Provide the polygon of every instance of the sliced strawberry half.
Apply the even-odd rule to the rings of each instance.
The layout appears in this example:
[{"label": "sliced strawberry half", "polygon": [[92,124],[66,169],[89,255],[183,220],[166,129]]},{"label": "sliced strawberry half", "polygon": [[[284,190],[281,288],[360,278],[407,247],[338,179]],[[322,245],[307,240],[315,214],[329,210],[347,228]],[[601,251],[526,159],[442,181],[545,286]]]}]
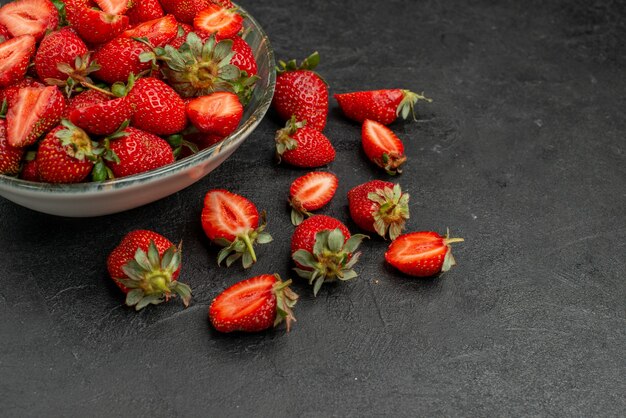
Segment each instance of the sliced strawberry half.
[{"label": "sliced strawberry half", "polygon": [[217,92],[210,95],[198,97],[189,101],[186,106],[187,115],[192,123],[199,131],[216,135],[221,137],[225,137],[231,134],[237,127],[243,115],[243,105],[241,104],[237,95],[229,92]]},{"label": "sliced strawberry half", "polygon": [[215,34],[217,40],[232,38],[240,32],[243,26],[243,17],[237,11],[215,4],[213,4],[208,7],[197,14],[193,21],[193,25],[195,29],[206,34]]},{"label": "sliced strawberry half", "polygon": [[8,40],[12,38],[12,36],[8,29],[3,25],[0,24],[0,43],[6,42]]},{"label": "sliced strawberry half", "polygon": [[30,35],[22,35],[0,44],[0,88],[6,87],[23,79],[26,73],[29,63],[35,52],[35,38]]},{"label": "sliced strawberry half", "polygon": [[132,38],[146,38],[154,47],[162,47],[177,36],[178,28],[178,24],[173,15],[168,15],[166,16],[145,22],[125,31],[122,35],[123,37]]},{"label": "sliced strawberry half", "polygon": [[126,12],[132,4],[132,2],[128,0],[94,0],[98,7],[108,14],[117,15],[125,14]]},{"label": "sliced strawberry half", "polygon": [[31,35],[35,37],[37,41],[41,40],[47,30],[54,30],[58,24],[58,12],[53,3],[48,0],[18,0],[9,3],[0,8],[0,24],[4,25],[14,37],[22,35]]},{"label": "sliced strawberry half", "polygon": [[401,166],[406,160],[404,153],[404,146],[401,140],[388,128],[380,123],[370,120],[365,120],[362,129],[362,145],[365,152],[370,160],[380,167],[386,170],[388,174],[393,175],[401,172]]},{"label": "sliced strawberry half", "polygon": [[311,216],[311,211],[319,209],[328,204],[334,196],[338,186],[338,179],[334,174],[326,172],[311,172],[296,179],[291,185],[289,203],[292,208],[291,216],[291,220],[294,225],[298,225],[303,221],[305,216]]}]

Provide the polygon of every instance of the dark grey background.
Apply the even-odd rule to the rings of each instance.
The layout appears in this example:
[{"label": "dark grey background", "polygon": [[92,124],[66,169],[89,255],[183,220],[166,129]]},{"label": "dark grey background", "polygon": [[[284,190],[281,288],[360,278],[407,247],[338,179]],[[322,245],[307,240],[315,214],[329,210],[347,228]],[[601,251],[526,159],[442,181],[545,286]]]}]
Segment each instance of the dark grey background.
[{"label": "dark grey background", "polygon": [[[227,162],[205,179],[178,194],[134,211],[95,219],[63,219],[33,212],[0,200],[0,409],[3,416],[371,416],[378,415],[407,416],[623,416],[626,408],[625,317],[626,168],[625,157],[626,34],[624,1],[550,1],[327,1],[267,0],[242,2],[265,27],[279,58],[303,57],[318,49],[323,59],[319,70],[335,92],[391,87],[423,90],[436,101],[419,107],[420,122],[392,125],[406,143],[409,161],[399,183],[412,194],[410,230],[450,230],[467,241],[455,247],[459,266],[440,278],[420,280],[403,277],[383,264],[386,242],[375,238],[364,245],[359,280],[325,288],[316,299],[300,280],[294,287],[303,296],[297,308],[298,323],[288,336],[282,329],[255,335],[221,336],[209,329],[206,306],[223,288],[252,275],[275,272],[291,277],[289,255],[291,227],[285,202],[291,180],[305,172],[274,165],[272,136],[279,124],[270,116]],[[176,301],[138,313],[122,307],[123,296],[106,276],[105,257],[127,231],[138,228],[154,229],[175,241],[184,240],[184,265],[181,278],[194,289],[194,303],[186,310]],[[260,261],[250,271],[215,267],[216,249],[206,241],[198,221],[205,191],[221,186],[246,196],[268,211],[274,242],[258,250]],[[326,132],[339,152],[329,169],[341,178],[337,196],[323,212],[348,222],[345,193],[353,186],[386,175],[370,166],[360,150],[360,126],[342,119],[333,100]]]}]

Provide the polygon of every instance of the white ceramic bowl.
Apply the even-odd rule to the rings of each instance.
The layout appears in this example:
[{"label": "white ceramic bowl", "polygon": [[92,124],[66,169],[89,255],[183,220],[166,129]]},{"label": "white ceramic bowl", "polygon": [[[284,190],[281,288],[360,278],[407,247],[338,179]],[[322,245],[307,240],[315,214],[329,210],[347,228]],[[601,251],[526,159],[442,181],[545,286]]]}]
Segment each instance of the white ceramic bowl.
[{"label": "white ceramic bowl", "polygon": [[246,108],[240,126],[233,134],[211,147],[171,164],[151,171],[128,177],[106,181],[101,183],[85,183],[61,185],[31,182],[0,174],[0,196],[31,209],[49,214],[72,217],[90,217],[115,213],[134,208],[160,199],[184,189],[204,177],[217,167],[234,152],[253,131],[261,121],[270,106],[273,96],[275,84],[275,60],[268,38],[258,23],[248,13],[244,25],[250,31],[246,38],[256,57],[260,79],[257,83],[251,100]]}]

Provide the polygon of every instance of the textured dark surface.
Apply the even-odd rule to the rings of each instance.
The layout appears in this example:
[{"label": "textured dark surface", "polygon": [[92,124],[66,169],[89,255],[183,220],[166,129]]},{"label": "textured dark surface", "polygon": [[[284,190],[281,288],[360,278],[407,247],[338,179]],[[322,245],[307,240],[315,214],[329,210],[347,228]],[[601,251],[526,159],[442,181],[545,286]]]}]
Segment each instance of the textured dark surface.
[{"label": "textured dark surface", "polygon": [[[302,296],[296,312],[299,321],[289,335],[281,329],[257,335],[222,336],[208,329],[207,306],[220,290],[243,278],[272,271],[290,277],[289,242],[292,230],[285,201],[290,182],[302,172],[273,164],[272,138],[278,124],[269,116],[250,139],[212,175],[180,193],[140,209],[96,219],[63,219],[33,212],[0,200],[0,408],[2,416],[273,416],[492,416],[623,416],[626,410],[625,312],[626,196],[625,132],[626,86],[625,7],[622,1],[499,2],[489,1],[267,1],[243,3],[268,31],[278,58],[303,57],[317,48],[323,59],[319,69],[335,92],[397,86],[425,92],[436,102],[419,108],[420,122],[392,125],[407,144],[409,163],[399,181],[412,195],[410,229],[450,230],[467,241],[455,248],[459,266],[440,278],[419,281],[402,276],[382,264],[386,243],[376,238],[366,243],[357,281],[323,289],[316,300],[301,281],[294,287]],[[123,297],[106,276],[105,257],[127,231],[147,227],[185,244],[182,277],[194,290],[194,303],[185,311],[177,301],[136,313],[121,306]],[[260,262],[249,271],[216,267],[216,251],[204,237],[198,220],[205,191],[221,186],[246,196],[268,211],[274,242],[259,250]],[[361,153],[359,127],[342,119],[333,101],[326,133],[338,148],[337,160],[328,168],[340,177],[339,193],[325,212],[347,222],[346,193],[353,186],[385,175],[371,167]]]}]

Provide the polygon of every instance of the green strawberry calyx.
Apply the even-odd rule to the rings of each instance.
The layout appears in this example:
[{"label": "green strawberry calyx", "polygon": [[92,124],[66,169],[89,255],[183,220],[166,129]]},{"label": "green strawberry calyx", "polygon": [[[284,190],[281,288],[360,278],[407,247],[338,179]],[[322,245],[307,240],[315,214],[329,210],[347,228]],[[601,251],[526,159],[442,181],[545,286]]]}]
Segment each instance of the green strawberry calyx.
[{"label": "green strawberry calyx", "polygon": [[298,121],[294,114],[288,122],[287,120],[286,126],[276,132],[275,138],[276,148],[276,155],[279,163],[282,155],[289,150],[294,150],[298,147],[298,143],[293,137],[298,130],[306,126],[306,120]]},{"label": "green strawberry calyx", "polygon": [[448,228],[446,234],[443,240],[444,245],[448,248],[443,262],[441,272],[445,272],[449,271],[452,267],[456,265],[456,261],[452,253],[452,248],[450,244],[464,242],[464,238],[450,238],[450,233]]},{"label": "green strawberry calyx", "polygon": [[422,100],[431,103],[433,100],[425,96],[423,92],[421,93],[417,93],[407,90],[402,90],[403,98],[398,106],[396,111],[396,115],[401,117],[406,120],[410,114],[413,118],[413,120],[416,120],[415,111],[414,107],[418,100]]},{"label": "green strawberry calyx", "polygon": [[276,71],[278,75],[288,72],[297,71],[304,71],[302,70],[310,71],[314,73],[326,84],[328,84],[321,75],[313,70],[318,66],[320,61],[320,57],[319,52],[315,51],[308,57],[303,60],[299,65],[295,59],[290,60],[286,62],[281,60],[279,61],[279,65],[276,66]]},{"label": "green strawberry calyx", "polygon": [[388,153],[383,153],[379,159],[375,159],[374,161],[377,165],[385,170],[387,174],[392,175],[396,175],[402,173],[402,169],[401,166],[406,162],[407,158],[404,154],[402,154],[395,152]]},{"label": "green strawberry calyx", "polygon": [[246,232],[238,236],[232,241],[222,238],[215,240],[215,243],[224,247],[218,254],[218,266],[225,260],[227,268],[240,258],[244,268],[250,268],[257,260],[256,254],[254,248],[254,244],[264,244],[272,242],[273,238],[270,234],[264,231],[267,224],[266,211],[260,213],[261,221],[260,226],[254,230]]},{"label": "green strawberry calyx", "polygon": [[274,274],[277,280],[273,287],[272,291],[276,297],[277,309],[277,315],[274,324],[274,328],[284,321],[288,332],[290,331],[291,325],[296,319],[292,310],[298,300],[299,296],[288,287],[293,283],[291,279],[283,282],[278,274]]},{"label": "green strawberry calyx", "polygon": [[375,191],[368,194],[367,198],[376,204],[373,208],[374,228],[380,236],[385,237],[389,232],[389,238],[393,241],[401,234],[405,227],[406,221],[410,217],[408,203],[410,197],[408,193],[403,193],[399,184],[395,184],[393,188],[387,187]]},{"label": "green strawberry calyx", "polygon": [[356,251],[363,240],[370,237],[360,234],[353,235],[346,241],[341,229],[325,230],[316,233],[314,247],[312,253],[303,249],[296,250],[292,256],[293,260],[302,267],[293,269],[300,277],[308,280],[310,285],[313,285],[313,290],[315,297],[324,283],[338,280],[345,281],[356,278],[357,274],[353,269],[360,257],[361,253]]},{"label": "green strawberry calyx", "polygon": [[129,289],[125,303],[129,306],[134,306],[137,312],[150,304],[156,305],[168,300],[176,295],[180,296],[186,308],[189,304],[192,294],[189,286],[174,279],[174,273],[179,269],[181,262],[181,254],[180,247],[172,246],[165,251],[161,258],[155,243],[151,239],[147,253],[139,247],[135,253],[134,258],[121,267],[127,278],[117,278],[119,282]]}]

